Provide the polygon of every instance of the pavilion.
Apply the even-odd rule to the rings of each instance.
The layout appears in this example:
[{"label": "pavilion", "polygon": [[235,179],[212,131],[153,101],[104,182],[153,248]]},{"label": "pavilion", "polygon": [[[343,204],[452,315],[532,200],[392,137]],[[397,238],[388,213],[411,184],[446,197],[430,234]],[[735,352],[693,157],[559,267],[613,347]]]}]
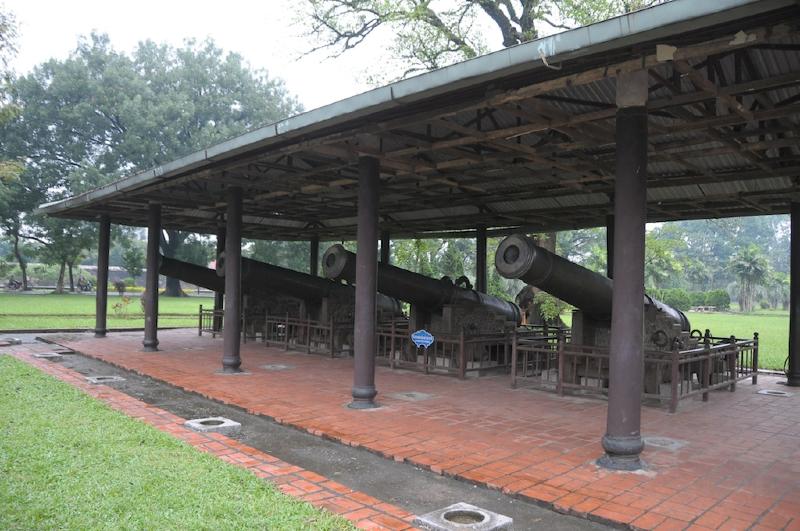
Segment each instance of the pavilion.
[{"label": "pavilion", "polygon": [[376,272],[379,240],[386,260],[389,238],[476,237],[478,242],[478,289],[486,290],[486,237],[492,235],[608,226],[614,281],[609,406],[604,447],[613,466],[636,467],[642,447],[640,428],[645,222],[791,213],[792,222],[789,385],[800,385],[800,134],[800,10],[796,0],[675,1],[506,49],[399,82],[275,123],[95,190],[40,207],[40,211],[57,217],[97,221],[100,225],[96,336],[105,336],[110,223],[148,227],[145,350],[157,350],[159,234],[162,228],[217,234],[218,247],[226,252],[224,368],[235,372],[239,366],[240,259],[242,238],[310,241],[311,273],[316,273],[320,240],[358,239],[353,400],[357,406],[370,407],[377,392],[374,382]]}]

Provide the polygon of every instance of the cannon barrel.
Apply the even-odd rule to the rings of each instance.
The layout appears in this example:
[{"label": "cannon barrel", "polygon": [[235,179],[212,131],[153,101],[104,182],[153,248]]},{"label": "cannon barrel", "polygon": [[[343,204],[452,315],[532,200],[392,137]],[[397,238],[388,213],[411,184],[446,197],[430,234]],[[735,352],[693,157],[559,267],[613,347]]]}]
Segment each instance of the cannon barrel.
[{"label": "cannon barrel", "polygon": [[[377,288],[380,293],[429,310],[439,308],[447,304],[470,304],[483,306],[503,316],[508,320],[517,323],[521,321],[520,310],[516,304],[470,289],[466,289],[455,285],[447,278],[438,280],[385,263],[379,263]],[[326,277],[337,280],[345,280],[352,283],[356,281],[356,255],[338,244],[334,244],[323,254],[323,271]]]},{"label": "cannon barrel", "polygon": [[[336,295],[344,297],[353,297],[355,292],[352,288],[324,278],[303,273],[243,257],[242,262],[242,287],[244,293],[267,295],[281,294],[312,302],[319,302],[322,298]],[[174,259],[161,256],[159,271],[163,275],[168,276],[218,292],[224,292],[224,253],[218,257],[216,270]],[[379,311],[401,316],[402,310],[398,301],[379,294],[377,301]]]},{"label": "cannon barrel", "polygon": [[[496,269],[502,277],[513,279],[520,279],[570,304],[597,319],[607,319],[611,317],[613,283],[611,279],[585,268],[536,245],[531,238],[524,235],[511,235],[504,239],[498,247],[495,257]],[[651,306],[681,325],[681,330],[688,331],[690,327],[687,317],[680,311],[646,295],[644,302],[645,306]]]}]

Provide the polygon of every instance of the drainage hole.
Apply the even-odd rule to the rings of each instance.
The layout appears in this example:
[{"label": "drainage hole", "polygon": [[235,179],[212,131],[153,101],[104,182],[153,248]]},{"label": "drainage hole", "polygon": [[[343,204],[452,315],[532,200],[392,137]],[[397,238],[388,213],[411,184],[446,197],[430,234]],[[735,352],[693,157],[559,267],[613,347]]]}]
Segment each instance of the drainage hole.
[{"label": "drainage hole", "polygon": [[216,426],[224,424],[224,421],[218,420],[205,420],[200,422],[200,424],[207,426]]},{"label": "drainage hole", "polygon": [[487,517],[483,514],[477,511],[461,510],[452,511],[446,512],[443,516],[445,520],[458,524],[475,524],[483,522]]}]

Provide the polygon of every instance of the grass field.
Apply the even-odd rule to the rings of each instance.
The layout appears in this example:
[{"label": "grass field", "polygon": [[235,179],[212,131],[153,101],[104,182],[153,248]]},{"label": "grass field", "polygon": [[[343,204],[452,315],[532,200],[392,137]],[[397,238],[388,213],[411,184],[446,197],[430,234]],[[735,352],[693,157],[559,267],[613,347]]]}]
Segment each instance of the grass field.
[{"label": "grass field", "polygon": [[687,312],[692,328],[701,330],[710,329],[714,336],[725,336],[734,335],[738,338],[751,338],[754,332],[759,332],[759,359],[761,368],[783,370],[788,347],[788,311],[774,310],[763,310],[748,314],[726,313],[701,313]]},{"label": "grass field", "polygon": [[282,494],[270,484],[243,470],[197,450],[158,430],[115,411],[98,401],[59,381],[7,356],[0,357],[0,424],[0,529],[353,529],[347,521]]},{"label": "grass field", "polygon": [[[37,295],[0,293],[0,330],[60,328],[94,328],[95,298],[89,295],[67,294],[53,294]],[[213,298],[207,297],[160,297],[159,302],[159,326],[196,326],[198,308],[201,304],[208,307],[213,306]],[[117,295],[108,295],[108,328],[119,328],[144,327],[144,318],[138,296],[132,296],[123,310],[115,310],[114,306],[121,303],[122,298]]]}]

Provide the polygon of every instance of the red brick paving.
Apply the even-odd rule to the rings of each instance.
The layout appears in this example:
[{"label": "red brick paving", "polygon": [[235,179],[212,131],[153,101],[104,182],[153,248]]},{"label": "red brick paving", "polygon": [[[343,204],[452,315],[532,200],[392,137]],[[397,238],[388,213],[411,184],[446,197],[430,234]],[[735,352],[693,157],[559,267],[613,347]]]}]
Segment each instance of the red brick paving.
[{"label": "red brick paving", "polygon": [[215,433],[198,433],[184,427],[184,419],[107,386],[89,384],[82,375],[57,363],[32,358],[28,353],[44,349],[25,345],[13,347],[13,356],[59,379],[108,404],[115,409],[151,425],[201,450],[215,455],[222,460],[249,470],[257,476],[274,483],[284,493],[343,516],[362,529],[387,530],[402,530],[415,529],[411,524],[415,516],[400,508],[349,488],[318,474],[284,462],[275,457],[243,444],[234,439]]},{"label": "red brick paving", "polygon": [[[252,374],[232,377],[215,374],[221,363],[221,341],[197,337],[195,331],[162,331],[159,353],[142,353],[139,333],[115,333],[105,340],[80,335],[58,341],[81,352],[319,435],[448,475],[488,486],[512,495],[530,499],[563,512],[601,519],[639,529],[800,529],[800,392],[787,399],[754,394],[761,387],[777,388],[777,377],[760,376],[760,387],[740,382],[737,392],[713,392],[710,402],[684,401],[674,416],[664,409],[644,407],[643,431],[646,435],[669,437],[687,442],[686,447],[673,451],[648,446],[643,455],[650,468],[645,474],[616,473],[596,468],[593,461],[603,453],[598,442],[605,429],[606,403],[600,400],[556,395],[543,392],[509,388],[507,378],[493,377],[462,381],[446,377],[377,369],[378,398],[383,408],[359,412],[346,409],[352,380],[352,361],[268,349],[257,343],[242,345],[243,367]],[[388,395],[413,390],[434,395],[434,399],[412,403]],[[293,370],[270,371],[259,368],[268,363],[293,365]]]}]

